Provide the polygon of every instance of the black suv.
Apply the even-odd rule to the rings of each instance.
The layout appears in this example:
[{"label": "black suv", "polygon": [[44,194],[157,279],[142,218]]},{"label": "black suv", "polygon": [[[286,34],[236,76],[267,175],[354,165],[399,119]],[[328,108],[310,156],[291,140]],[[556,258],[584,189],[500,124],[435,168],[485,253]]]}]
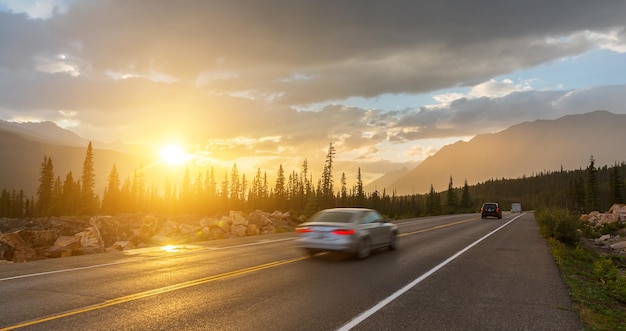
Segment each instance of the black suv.
[{"label": "black suv", "polygon": [[502,217],[502,211],[498,203],[485,203],[482,205],[481,212],[481,217],[484,219],[488,217],[489,216],[497,217],[499,219],[503,218]]}]

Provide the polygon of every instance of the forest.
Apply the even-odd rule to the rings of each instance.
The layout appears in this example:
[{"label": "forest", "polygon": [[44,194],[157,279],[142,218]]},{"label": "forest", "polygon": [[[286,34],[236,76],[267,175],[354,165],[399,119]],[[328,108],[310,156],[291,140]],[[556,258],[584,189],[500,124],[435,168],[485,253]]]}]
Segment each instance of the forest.
[{"label": "forest", "polygon": [[159,192],[152,186],[147,185],[140,169],[122,182],[114,164],[109,174],[102,198],[95,193],[93,148],[89,142],[79,179],[70,172],[62,179],[54,174],[53,160],[45,155],[41,164],[36,196],[26,197],[23,190],[3,190],[0,196],[0,217],[14,218],[109,215],[128,213],[219,215],[234,210],[248,212],[256,210],[271,211],[289,211],[292,215],[308,217],[318,210],[333,207],[364,207],[376,209],[388,217],[394,219],[446,214],[478,212],[483,202],[498,202],[506,209],[514,202],[521,203],[525,211],[544,207],[566,209],[579,213],[594,211],[606,211],[613,203],[623,203],[626,195],[624,180],[625,162],[616,163],[612,166],[597,167],[592,155],[585,169],[546,171],[515,179],[495,178],[470,186],[465,178],[462,186],[455,186],[451,175],[447,190],[437,192],[431,184],[430,192],[423,194],[401,195],[385,191],[364,192],[360,167],[357,173],[357,184],[348,188],[345,172],[340,175],[337,187],[333,176],[334,146],[330,144],[321,177],[314,182],[306,158],[300,170],[288,173],[280,166],[274,183],[269,183],[267,173],[259,169],[251,180],[239,174],[236,165],[217,183],[213,169],[192,176],[187,168],[181,183],[167,185],[164,192]]}]

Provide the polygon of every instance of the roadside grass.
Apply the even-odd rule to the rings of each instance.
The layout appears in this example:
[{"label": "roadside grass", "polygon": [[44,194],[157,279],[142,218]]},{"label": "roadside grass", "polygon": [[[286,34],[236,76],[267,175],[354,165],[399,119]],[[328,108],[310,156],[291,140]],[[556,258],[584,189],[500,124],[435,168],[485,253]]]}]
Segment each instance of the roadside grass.
[{"label": "roadside grass", "polygon": [[536,217],[541,233],[547,240],[554,258],[560,270],[563,279],[569,289],[571,298],[584,330],[626,330],[626,258],[622,256],[602,256],[590,249],[583,247],[579,240],[580,231],[577,231],[582,225],[577,216],[566,211],[555,211],[541,210],[536,212]]}]

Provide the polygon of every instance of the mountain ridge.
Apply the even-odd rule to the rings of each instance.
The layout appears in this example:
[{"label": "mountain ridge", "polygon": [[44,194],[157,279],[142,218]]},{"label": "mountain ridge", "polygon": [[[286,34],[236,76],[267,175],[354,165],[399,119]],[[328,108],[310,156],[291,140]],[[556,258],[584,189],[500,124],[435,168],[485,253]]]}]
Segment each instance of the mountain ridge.
[{"label": "mountain ridge", "polygon": [[519,123],[499,132],[478,135],[466,142],[460,141],[445,146],[425,160],[403,177],[385,187],[388,192],[392,191],[402,195],[428,193],[432,184],[436,192],[446,190],[452,176],[454,187],[462,186],[465,180],[471,185],[497,178],[517,178],[548,170],[586,168],[592,156],[596,161],[596,165],[606,165],[626,160],[626,150],[622,146],[622,142],[626,141],[626,115],[616,114],[602,110],[583,114],[569,115],[553,120],[541,120]]},{"label": "mountain ridge", "polygon": [[[71,171],[74,181],[80,180],[83,162],[85,158],[88,142],[80,141],[85,144],[79,147],[79,140],[74,145],[60,144],[63,139],[47,143],[41,142],[42,136],[34,138],[27,132],[22,134],[14,131],[8,131],[0,129],[0,159],[4,161],[0,163],[0,190],[5,189],[10,192],[22,190],[29,197],[36,193],[41,167],[44,157],[51,158],[53,165],[55,178],[64,181],[67,174]],[[93,148],[94,155],[96,184],[96,191],[99,195],[103,190],[108,176],[114,164],[121,178],[125,178],[146,163],[142,157],[108,149]]]}]

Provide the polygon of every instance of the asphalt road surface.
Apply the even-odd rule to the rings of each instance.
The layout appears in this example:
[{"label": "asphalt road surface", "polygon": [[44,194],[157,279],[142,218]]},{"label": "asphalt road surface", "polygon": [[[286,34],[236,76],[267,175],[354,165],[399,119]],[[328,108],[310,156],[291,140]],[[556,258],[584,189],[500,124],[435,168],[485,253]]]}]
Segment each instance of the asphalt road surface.
[{"label": "asphalt road surface", "polygon": [[479,214],[469,214],[412,219],[396,221],[400,228],[399,250],[380,250],[362,261],[336,254],[323,254],[310,258],[294,245],[294,233],[289,233],[205,242],[174,247],[169,250],[157,248],[0,265],[0,330],[265,330],[579,330],[580,326],[564,284],[544,240],[540,237],[533,213],[515,214],[505,213],[503,219],[481,219]]}]

